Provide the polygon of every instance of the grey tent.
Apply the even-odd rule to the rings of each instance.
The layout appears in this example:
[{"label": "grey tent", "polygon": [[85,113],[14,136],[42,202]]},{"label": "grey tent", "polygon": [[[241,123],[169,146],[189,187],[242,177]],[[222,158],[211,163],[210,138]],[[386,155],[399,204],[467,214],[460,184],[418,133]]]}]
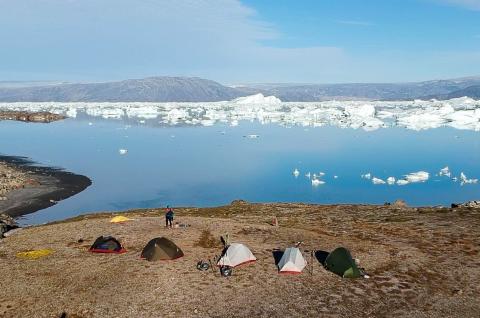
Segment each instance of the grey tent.
[{"label": "grey tent", "polygon": [[362,275],[351,255],[347,249],[343,247],[339,247],[330,253],[327,257],[325,261],[325,268],[330,271],[345,278],[356,278],[362,276]]},{"label": "grey tent", "polygon": [[168,260],[173,260],[184,256],[183,251],[173,242],[164,237],[159,238],[155,238],[149,241],[142,251],[141,256],[149,261]]},{"label": "grey tent", "polygon": [[291,247],[286,249],[283,255],[278,264],[279,273],[284,274],[300,274],[307,264],[302,254],[299,249],[300,248],[295,247]]}]

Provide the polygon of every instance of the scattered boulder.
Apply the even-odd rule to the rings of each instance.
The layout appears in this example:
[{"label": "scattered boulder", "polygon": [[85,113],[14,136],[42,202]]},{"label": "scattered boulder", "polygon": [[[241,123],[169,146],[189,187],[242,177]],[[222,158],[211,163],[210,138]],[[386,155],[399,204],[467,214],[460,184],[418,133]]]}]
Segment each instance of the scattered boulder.
[{"label": "scattered boulder", "polygon": [[480,208],[480,201],[473,200],[475,201],[469,201],[464,203],[456,204],[458,203],[453,203],[451,204],[451,208]]},{"label": "scattered boulder", "polygon": [[4,238],[6,233],[11,230],[18,228],[18,226],[13,219],[9,216],[5,214],[0,214],[0,238]]},{"label": "scattered boulder", "polygon": [[231,203],[231,205],[247,205],[248,203],[247,201],[243,200],[233,200]]},{"label": "scattered boulder", "polygon": [[403,200],[399,199],[397,200],[392,204],[391,205],[398,208],[404,208],[408,207],[407,203]]}]

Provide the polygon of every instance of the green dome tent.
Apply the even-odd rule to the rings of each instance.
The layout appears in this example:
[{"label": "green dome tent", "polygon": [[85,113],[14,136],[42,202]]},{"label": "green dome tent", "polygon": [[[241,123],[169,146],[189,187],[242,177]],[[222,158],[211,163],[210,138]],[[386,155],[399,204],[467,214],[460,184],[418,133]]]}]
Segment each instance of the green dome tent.
[{"label": "green dome tent", "polygon": [[173,260],[184,256],[183,251],[173,242],[164,237],[159,238],[155,238],[149,241],[142,251],[141,256],[149,261],[168,260]]},{"label": "green dome tent", "polygon": [[336,274],[345,278],[357,278],[362,276],[362,275],[351,255],[347,249],[343,247],[339,247],[330,253],[327,257],[324,265],[326,269]]}]

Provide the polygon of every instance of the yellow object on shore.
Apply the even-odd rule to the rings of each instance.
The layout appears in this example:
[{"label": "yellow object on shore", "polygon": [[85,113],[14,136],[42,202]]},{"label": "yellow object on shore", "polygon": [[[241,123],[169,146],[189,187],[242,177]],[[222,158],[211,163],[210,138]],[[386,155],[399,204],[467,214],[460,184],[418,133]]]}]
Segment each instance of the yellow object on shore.
[{"label": "yellow object on shore", "polygon": [[55,252],[54,250],[50,249],[39,249],[41,250],[36,250],[21,252],[20,252],[15,255],[19,258],[26,259],[36,259],[47,256]]},{"label": "yellow object on shore", "polygon": [[124,216],[117,216],[113,217],[110,221],[112,223],[118,223],[125,222],[133,220]]}]

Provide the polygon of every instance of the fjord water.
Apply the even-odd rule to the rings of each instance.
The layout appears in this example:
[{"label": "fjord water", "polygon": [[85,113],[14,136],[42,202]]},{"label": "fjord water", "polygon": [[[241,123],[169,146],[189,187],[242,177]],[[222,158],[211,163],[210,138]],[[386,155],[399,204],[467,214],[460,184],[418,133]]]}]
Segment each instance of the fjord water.
[{"label": "fjord water", "polygon": [[[454,176],[459,176],[462,170],[468,177],[480,178],[480,132],[445,127],[419,131],[396,127],[366,131],[359,129],[331,127],[286,127],[275,124],[262,125],[257,122],[242,121],[238,126],[232,127],[226,124],[217,124],[209,127],[199,126],[170,126],[156,127],[139,124],[128,125],[120,120],[67,119],[63,121],[47,124],[35,124],[4,121],[0,123],[0,154],[24,156],[42,165],[61,167],[72,172],[85,175],[92,179],[93,184],[84,191],[49,208],[23,217],[22,224],[32,224],[61,219],[89,212],[165,206],[211,206],[227,204],[236,199],[258,202],[355,203],[381,204],[401,199],[414,206],[443,205],[480,198],[480,184],[461,184],[443,176],[437,176],[440,169],[448,165]],[[377,185],[359,176],[369,172],[374,176],[384,180],[390,176],[400,178],[409,172],[428,171],[431,178],[425,182],[404,185]],[[326,183],[315,188],[305,176],[306,172],[326,174],[321,178]],[[297,168],[301,174],[296,178],[291,172]],[[119,154],[119,149],[128,149],[128,154]],[[253,133],[260,138],[245,138]]]}]

